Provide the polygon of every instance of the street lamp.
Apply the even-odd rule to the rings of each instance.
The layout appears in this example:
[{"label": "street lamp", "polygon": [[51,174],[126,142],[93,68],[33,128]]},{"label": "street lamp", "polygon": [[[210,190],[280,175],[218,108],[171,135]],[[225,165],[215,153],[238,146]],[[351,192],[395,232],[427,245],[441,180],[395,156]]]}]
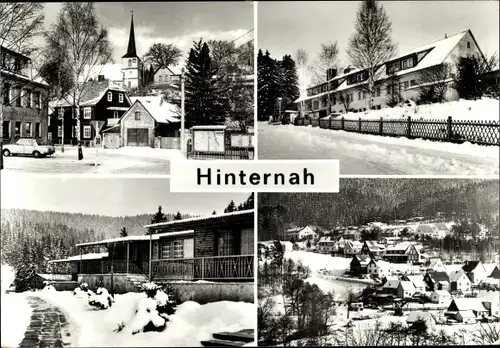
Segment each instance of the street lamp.
[{"label": "street lamp", "polygon": [[281,107],[282,99],[283,99],[282,97],[278,97],[279,114],[279,120],[281,120]]},{"label": "street lamp", "polygon": [[181,147],[181,152],[183,156],[186,156],[185,145],[186,147],[185,140],[185,86],[184,77],[185,71],[182,67],[180,80],[181,84],[181,133],[180,137]]}]

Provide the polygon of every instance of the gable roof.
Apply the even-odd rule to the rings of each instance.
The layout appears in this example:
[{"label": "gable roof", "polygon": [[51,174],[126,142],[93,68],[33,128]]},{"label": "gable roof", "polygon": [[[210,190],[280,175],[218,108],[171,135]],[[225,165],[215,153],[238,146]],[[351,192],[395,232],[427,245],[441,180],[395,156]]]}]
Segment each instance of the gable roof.
[{"label": "gable roof", "polygon": [[[112,84],[110,80],[106,79],[103,81],[88,81],[83,84],[81,90],[83,91],[80,97],[79,104],[81,107],[90,106],[96,105],[105,95],[108,90],[116,91],[123,93],[128,102],[132,104],[125,90],[118,86]],[[72,106],[72,100],[70,97],[68,100],[64,99],[57,100],[50,103],[55,107],[67,107]]]},{"label": "gable roof", "polygon": [[415,288],[414,284],[410,281],[400,281],[400,285],[403,289],[404,290],[414,290]]},{"label": "gable roof", "polygon": [[454,298],[451,303],[450,306],[452,306],[454,302],[459,311],[466,311],[471,310],[479,312],[486,312],[487,310],[479,298]]},{"label": "gable roof", "polygon": [[434,282],[438,282],[442,281],[449,282],[449,277],[447,273],[445,272],[437,272],[429,271],[427,273]]},{"label": "gable roof", "polygon": [[407,276],[405,275],[404,277],[413,283],[414,287],[417,288],[425,288],[426,286],[422,276]]},{"label": "gable roof", "polygon": [[499,268],[497,267],[499,266],[494,263],[484,263],[483,266],[488,276],[491,276],[492,274],[495,270],[495,268]]},{"label": "gable roof", "polygon": [[383,286],[383,288],[386,288],[397,289],[401,280],[397,279],[398,280],[390,279],[386,281],[386,282]]},{"label": "gable roof", "polygon": [[465,272],[462,270],[457,270],[459,271],[454,271],[449,274],[449,278],[450,282],[456,282],[460,280],[461,277],[465,275],[466,276]]},{"label": "gable roof", "polygon": [[[135,104],[135,103],[139,102],[158,123],[176,123],[180,122],[180,112],[179,107],[175,105],[164,101],[162,96],[148,96],[144,97],[130,97],[131,101]],[[124,114],[122,117],[126,115]]]},{"label": "gable roof", "polygon": [[463,267],[462,267],[465,272],[471,272],[475,270],[481,262],[482,261],[466,261]]},{"label": "gable roof", "polygon": [[447,297],[451,296],[449,292],[445,290],[437,290],[432,293],[434,293],[438,295],[439,296],[447,296]]},{"label": "gable roof", "polygon": [[[416,48],[412,50],[402,53],[383,63],[377,70],[384,69],[380,74],[379,81],[387,77],[385,69],[386,64],[390,63],[411,55],[421,53],[424,55],[421,59],[413,68],[401,70],[395,73],[395,75],[401,75],[438,65],[443,63],[463,37],[469,32],[475,42],[475,39],[469,29],[461,32],[422,46]],[[302,101],[328,94],[352,88],[366,83],[366,81],[348,85],[347,82],[347,77],[362,71],[356,68],[351,70],[346,73],[338,75],[328,81],[340,81],[339,85],[336,89],[311,96],[303,96],[295,100],[296,103]],[[323,83],[316,85],[308,88],[313,88],[325,84]]]}]

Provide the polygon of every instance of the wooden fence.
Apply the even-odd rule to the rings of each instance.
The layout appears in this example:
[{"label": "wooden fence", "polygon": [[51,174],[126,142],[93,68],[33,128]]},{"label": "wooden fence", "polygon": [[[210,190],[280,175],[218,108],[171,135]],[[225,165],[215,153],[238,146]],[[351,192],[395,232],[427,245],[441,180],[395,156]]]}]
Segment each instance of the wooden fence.
[{"label": "wooden fence", "polygon": [[364,120],[360,118],[357,120],[343,119],[345,117],[329,119],[316,119],[296,118],[294,125],[299,126],[306,126],[319,127],[324,129],[341,130],[360,133],[378,135],[402,137],[406,137],[411,139],[420,138],[428,140],[459,143],[469,142],[481,145],[493,145],[500,146],[500,123],[493,121],[467,121],[459,120],[454,122],[451,116],[446,119],[434,120],[412,119],[410,116],[405,119],[394,119]]}]

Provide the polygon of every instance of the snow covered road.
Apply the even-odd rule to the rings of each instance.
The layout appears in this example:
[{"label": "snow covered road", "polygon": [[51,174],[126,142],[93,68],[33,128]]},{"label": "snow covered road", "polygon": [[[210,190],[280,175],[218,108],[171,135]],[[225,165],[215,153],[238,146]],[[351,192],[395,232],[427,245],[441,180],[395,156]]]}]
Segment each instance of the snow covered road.
[{"label": "snow covered road", "polygon": [[481,175],[499,175],[499,148],[495,146],[481,146],[468,143],[458,144],[434,142],[417,139],[396,138],[354,133],[317,128],[287,125],[271,125],[261,121],[258,125],[258,159],[340,159],[340,174],[345,175]]},{"label": "snow covered road", "polygon": [[83,148],[84,159],[79,162],[76,147],[67,146],[62,154],[60,147],[56,147],[56,154],[50,157],[36,159],[31,157],[4,157],[4,170],[8,171],[51,174],[53,173],[78,174],[96,173],[97,174],[133,174],[170,175],[170,160],[183,159],[179,150],[156,149],[146,147],[125,147],[118,149],[98,149],[98,167],[95,166],[96,152],[95,148]]}]

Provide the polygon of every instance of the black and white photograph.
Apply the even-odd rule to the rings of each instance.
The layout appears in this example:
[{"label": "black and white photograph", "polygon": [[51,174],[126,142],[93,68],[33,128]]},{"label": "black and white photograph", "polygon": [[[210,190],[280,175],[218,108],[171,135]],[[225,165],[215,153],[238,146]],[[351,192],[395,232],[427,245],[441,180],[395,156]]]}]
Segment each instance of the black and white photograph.
[{"label": "black and white photograph", "polygon": [[259,193],[258,198],[258,346],[360,346],[487,345],[500,343],[500,288],[499,181],[480,179],[402,179],[398,178],[362,179],[340,180],[340,193]]},{"label": "black and white photograph", "polygon": [[257,79],[258,159],[340,159],[340,175],[499,175],[499,124],[499,1],[367,1],[327,1],[259,2],[257,8],[258,34]]},{"label": "black and white photograph", "polygon": [[65,179],[32,175],[28,177],[23,176],[1,183],[1,347],[190,347],[213,346],[255,346],[256,316],[257,307],[254,298],[254,195],[244,193],[170,193],[168,179],[98,178],[75,178]]},{"label": "black and white photograph", "polygon": [[190,158],[217,159],[253,159],[254,155],[254,87],[253,4],[248,2],[193,2],[113,3],[109,2],[81,3],[0,3],[0,45],[1,61],[0,102],[2,170],[34,173],[169,174],[171,160]]}]

